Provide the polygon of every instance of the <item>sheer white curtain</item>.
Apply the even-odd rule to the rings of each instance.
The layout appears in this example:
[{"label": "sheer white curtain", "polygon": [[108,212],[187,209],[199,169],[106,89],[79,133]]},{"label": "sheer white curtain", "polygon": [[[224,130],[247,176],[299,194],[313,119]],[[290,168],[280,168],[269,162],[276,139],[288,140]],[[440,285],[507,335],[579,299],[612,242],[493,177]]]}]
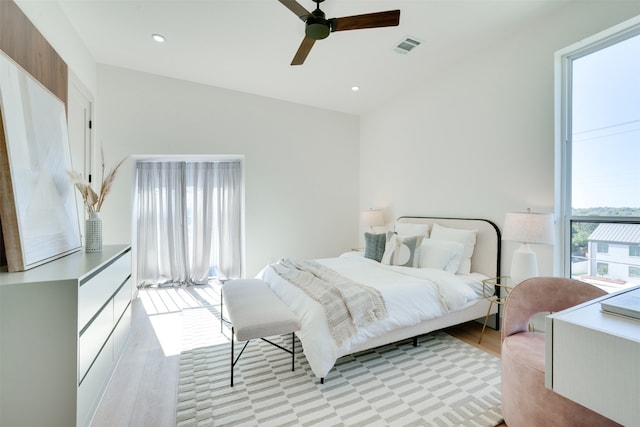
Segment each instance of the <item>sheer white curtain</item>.
[{"label": "sheer white curtain", "polygon": [[241,221],[242,185],[242,167],[240,161],[203,162],[183,161],[141,161],[136,164],[137,244],[137,267],[138,287],[160,284],[201,284],[207,282],[211,271],[215,270],[218,277],[224,279],[240,277],[242,269]]}]

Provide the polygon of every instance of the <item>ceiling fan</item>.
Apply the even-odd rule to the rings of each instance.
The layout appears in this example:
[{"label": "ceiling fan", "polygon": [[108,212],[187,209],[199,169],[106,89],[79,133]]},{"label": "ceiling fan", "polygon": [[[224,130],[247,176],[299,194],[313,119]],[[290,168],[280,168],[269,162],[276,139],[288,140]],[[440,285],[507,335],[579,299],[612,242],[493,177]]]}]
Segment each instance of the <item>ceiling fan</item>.
[{"label": "ceiling fan", "polygon": [[325,14],[319,7],[320,3],[325,0],[313,0],[316,4],[316,9],[311,12],[308,11],[295,0],[279,0],[282,4],[298,16],[301,20],[305,22],[305,36],[290,65],[302,65],[308,55],[316,40],[320,40],[326,38],[331,32],[349,30],[373,28],[395,26],[399,25],[400,10],[395,10],[336,18],[326,19]]}]

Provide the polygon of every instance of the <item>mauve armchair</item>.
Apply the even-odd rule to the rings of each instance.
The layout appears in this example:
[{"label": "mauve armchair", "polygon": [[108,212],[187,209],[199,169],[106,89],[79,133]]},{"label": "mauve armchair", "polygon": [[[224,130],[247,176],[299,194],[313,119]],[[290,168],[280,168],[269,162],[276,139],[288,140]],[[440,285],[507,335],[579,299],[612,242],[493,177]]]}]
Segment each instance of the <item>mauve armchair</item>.
[{"label": "mauve armchair", "polygon": [[607,294],[606,292],[596,287],[580,281],[555,277],[537,277],[523,281],[512,289],[505,304],[501,334],[502,392],[502,412],[507,427],[542,427],[555,426],[595,427],[618,426],[620,425],[560,395],[545,387],[545,338],[544,333],[529,331],[529,323],[532,316],[540,312],[557,312]]}]

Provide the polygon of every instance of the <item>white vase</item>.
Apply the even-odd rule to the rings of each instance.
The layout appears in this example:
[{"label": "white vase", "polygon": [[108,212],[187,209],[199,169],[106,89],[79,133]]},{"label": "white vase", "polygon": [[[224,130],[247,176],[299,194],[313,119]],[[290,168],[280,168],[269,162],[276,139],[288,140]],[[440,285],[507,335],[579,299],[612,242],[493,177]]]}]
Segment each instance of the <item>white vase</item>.
[{"label": "white vase", "polygon": [[85,252],[102,252],[102,221],[97,212],[90,212],[88,218],[85,223]]}]

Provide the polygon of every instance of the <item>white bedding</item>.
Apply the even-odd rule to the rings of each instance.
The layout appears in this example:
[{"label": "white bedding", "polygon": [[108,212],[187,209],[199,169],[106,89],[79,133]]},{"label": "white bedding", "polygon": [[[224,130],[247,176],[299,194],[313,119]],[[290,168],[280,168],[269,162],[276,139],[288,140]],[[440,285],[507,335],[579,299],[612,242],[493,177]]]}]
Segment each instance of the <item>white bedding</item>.
[{"label": "white bedding", "polygon": [[335,258],[319,259],[318,262],[336,271],[340,274],[356,282],[376,288],[383,296],[388,313],[386,318],[373,322],[364,328],[360,328],[354,337],[338,346],[329,331],[323,307],[311,298],[303,291],[282,278],[268,265],[260,274],[261,278],[266,281],[273,290],[301,319],[302,326],[297,335],[302,343],[307,360],[316,376],[322,378],[326,376],[338,358],[351,353],[351,349],[361,344],[370,338],[379,336],[398,328],[413,325],[466,307],[482,297],[482,280],[485,276],[475,273],[463,276],[435,269],[388,266],[366,258],[354,251]]}]

